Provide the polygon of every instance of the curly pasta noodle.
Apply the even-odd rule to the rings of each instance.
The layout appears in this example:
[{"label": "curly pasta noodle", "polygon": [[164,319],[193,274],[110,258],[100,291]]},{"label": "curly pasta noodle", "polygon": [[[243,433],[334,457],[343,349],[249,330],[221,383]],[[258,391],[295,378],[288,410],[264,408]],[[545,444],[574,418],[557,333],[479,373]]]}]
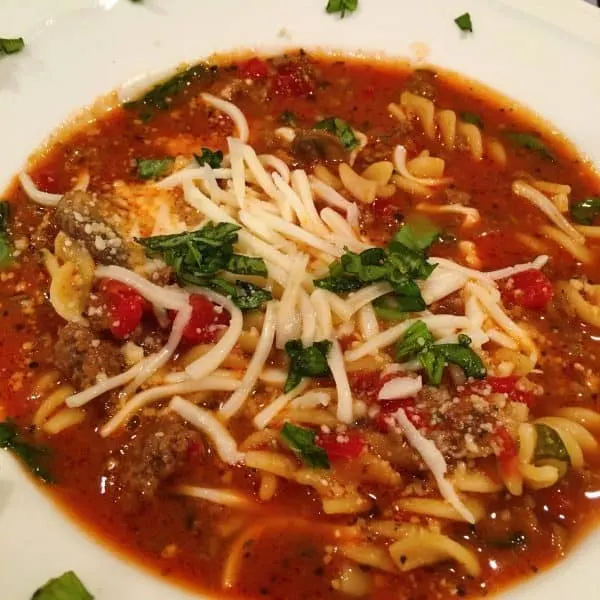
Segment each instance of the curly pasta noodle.
[{"label": "curly pasta noodle", "polygon": [[495,138],[483,135],[480,128],[473,124],[464,122],[458,118],[455,111],[447,109],[438,109],[432,101],[424,97],[416,95],[408,91],[404,91],[401,96],[399,105],[393,103],[388,106],[389,111],[394,117],[404,120],[408,117],[417,119],[426,136],[432,140],[439,138],[444,145],[451,150],[464,150],[469,152],[474,160],[478,161],[486,157],[503,167],[506,166],[507,157],[504,147],[500,141]]},{"label": "curly pasta noodle", "polygon": [[584,297],[584,294],[590,295],[595,294],[597,286],[592,286],[578,280],[560,281],[556,286],[557,293],[561,294],[565,302],[565,306],[569,311],[574,313],[584,322],[596,327],[600,327],[600,305],[597,303],[593,303]]},{"label": "curly pasta noodle", "polygon": [[[420,497],[401,498],[395,502],[395,507],[400,511],[447,520],[464,522],[465,520],[452,506],[443,499]],[[485,510],[483,505],[480,500],[472,498],[464,498],[463,501],[465,505],[473,515],[476,522],[482,519],[485,515]]]}]

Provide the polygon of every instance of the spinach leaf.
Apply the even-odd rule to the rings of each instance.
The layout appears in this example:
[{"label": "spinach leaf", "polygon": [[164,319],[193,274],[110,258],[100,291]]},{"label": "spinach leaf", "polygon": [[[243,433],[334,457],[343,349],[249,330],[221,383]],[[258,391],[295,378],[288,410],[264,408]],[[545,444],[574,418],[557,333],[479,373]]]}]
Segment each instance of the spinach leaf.
[{"label": "spinach leaf", "polygon": [[483,122],[481,117],[477,113],[466,111],[459,114],[460,117],[463,122],[475,125],[481,129],[483,129]]},{"label": "spinach leaf", "polygon": [[33,445],[23,440],[21,435],[18,430],[16,425],[11,419],[0,423],[0,448],[5,449],[10,451],[23,462],[36,477],[47,483],[52,483],[53,479],[42,463],[48,454],[47,448]]},{"label": "spinach leaf", "polygon": [[279,120],[283,124],[292,127],[296,127],[298,123],[298,119],[296,113],[292,111],[286,110],[281,113]]},{"label": "spinach leaf", "polygon": [[407,312],[411,312],[411,309],[406,307],[407,304],[406,299],[400,298],[393,294],[389,294],[373,301],[373,308],[378,318],[382,320],[395,322],[404,320],[407,316]]},{"label": "spinach leaf", "polygon": [[57,578],[51,579],[41,588],[34,593],[31,600],[93,600],[94,598],[87,590],[81,581],[73,571],[69,571]]},{"label": "spinach leaf", "polygon": [[342,119],[334,117],[330,117],[325,119],[324,119],[315,124],[314,129],[327,131],[338,137],[346,150],[351,150],[358,146],[359,142],[354,133],[353,129],[347,122]]},{"label": "spinach leaf", "polygon": [[138,111],[140,118],[145,121],[149,120],[156,111],[160,111],[168,109],[172,103],[173,99],[186,88],[190,86],[194,81],[202,79],[211,79],[214,75],[215,69],[206,64],[202,63],[192,67],[153,87],[139,99],[124,103],[125,109]]},{"label": "spinach leaf", "polygon": [[480,379],[486,376],[487,372],[482,360],[470,347],[471,341],[469,337],[460,333],[457,344],[434,344],[434,338],[424,321],[417,321],[407,330],[402,338],[396,344],[396,356],[398,360],[409,360],[417,357],[427,375],[429,383],[438,386],[441,382],[444,368],[447,363],[455,364],[463,369],[466,376]]},{"label": "spinach leaf", "polygon": [[573,219],[578,223],[586,225],[592,225],[594,218],[600,214],[600,197],[589,197],[580,202],[573,204],[570,208],[570,213]]},{"label": "spinach leaf", "polygon": [[559,434],[552,428],[544,424],[538,423],[533,426],[535,426],[537,436],[536,445],[534,453],[534,463],[547,460],[555,460],[570,463],[570,458],[567,450]]},{"label": "spinach leaf", "polygon": [[550,151],[543,141],[536,134],[521,132],[510,131],[505,133],[507,139],[517,146],[527,149],[535,151],[543,158],[555,162],[555,155]]},{"label": "spinach leaf", "polygon": [[10,204],[6,201],[0,201],[0,268],[6,267],[10,262],[12,258],[12,246],[7,229],[8,222],[10,215]]},{"label": "spinach leaf", "polygon": [[395,235],[393,239],[411,250],[418,252],[423,252],[429,249],[441,236],[441,231],[432,221],[425,217],[415,217],[408,220],[400,230]]},{"label": "spinach leaf", "polygon": [[309,429],[293,425],[289,423],[285,423],[280,433],[282,439],[288,446],[302,461],[306,465],[313,468],[330,469],[330,464],[326,451],[315,444],[316,433]]},{"label": "spinach leaf", "polygon": [[24,49],[25,45],[23,38],[19,37],[20,38],[0,38],[0,53],[11,54],[20,52]]},{"label": "spinach leaf", "polygon": [[137,175],[139,179],[143,180],[156,179],[164,175],[170,171],[174,162],[174,158],[164,158],[160,159],[137,159]]},{"label": "spinach leaf", "polygon": [[467,12],[454,19],[454,21],[461,31],[466,32],[473,32],[473,29],[471,15]]},{"label": "spinach leaf", "polygon": [[316,342],[310,346],[304,348],[300,340],[292,340],[285,343],[285,348],[290,360],[290,364],[288,374],[283,391],[287,393],[296,387],[301,381],[303,377],[316,377],[330,375],[330,370],[327,361],[327,356],[331,346],[331,342],[326,340]]},{"label": "spinach leaf", "polygon": [[434,343],[434,337],[424,322],[419,320],[412,324],[397,343],[396,348],[396,357],[398,361],[409,360],[415,357],[423,351],[428,349]]},{"label": "spinach leaf", "polygon": [[357,8],[358,4],[358,0],[328,0],[328,3],[326,7],[326,12],[331,14],[340,12],[340,18],[344,18],[346,11],[350,12],[354,12]]},{"label": "spinach leaf", "polygon": [[194,153],[194,157],[197,163],[201,166],[206,165],[206,164],[215,169],[220,167],[222,163],[223,159],[223,151],[213,151],[207,148],[203,147],[200,155]]},{"label": "spinach leaf", "polygon": [[237,241],[239,226],[231,223],[209,223],[202,228],[192,232],[143,238],[136,238],[136,242],[143,246],[149,257],[160,257],[173,269],[178,280],[184,284],[196,285],[215,289],[229,296],[242,309],[256,308],[272,297],[270,292],[256,286],[238,281],[231,283],[218,276],[218,272],[227,271],[237,274],[260,276],[267,276],[267,267],[262,258],[243,256],[234,253],[233,246]]}]

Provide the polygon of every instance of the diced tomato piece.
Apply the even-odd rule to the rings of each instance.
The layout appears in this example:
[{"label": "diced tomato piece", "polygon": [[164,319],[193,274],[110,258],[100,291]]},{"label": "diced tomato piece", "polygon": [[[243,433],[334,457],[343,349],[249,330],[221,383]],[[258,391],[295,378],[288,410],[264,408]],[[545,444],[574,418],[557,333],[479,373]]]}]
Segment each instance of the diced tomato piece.
[{"label": "diced tomato piece", "polygon": [[240,73],[243,78],[257,79],[261,79],[266,78],[269,74],[269,68],[267,63],[263,60],[255,57],[251,59],[242,65]]},{"label": "diced tomato piece", "polygon": [[365,445],[364,437],[358,431],[350,431],[346,433],[340,433],[320,434],[315,437],[315,444],[324,450],[330,460],[343,459],[352,459],[358,457],[361,453]]},{"label": "diced tomato piece", "polygon": [[376,371],[359,371],[349,374],[349,382],[354,397],[369,403],[376,402],[378,394],[381,388],[381,381],[380,372]]},{"label": "diced tomato piece", "polygon": [[110,319],[109,328],[113,336],[118,339],[126,339],[138,327],[142,319],[144,313],[150,306],[148,302],[134,289],[116,280],[106,279],[100,283],[100,291],[106,298]]},{"label": "diced tomato piece", "polygon": [[311,95],[314,91],[314,83],[312,79],[301,65],[292,63],[286,63],[278,68],[276,74],[273,79],[273,85],[272,90],[275,95],[286,97],[297,97]]},{"label": "diced tomato piece", "polygon": [[509,303],[515,304],[524,308],[535,310],[543,310],[553,298],[554,293],[552,282],[540,271],[536,269],[532,269],[516,274],[508,279],[503,291],[503,299]]},{"label": "diced tomato piece", "polygon": [[516,442],[506,428],[502,427],[498,427],[494,433],[495,440],[498,447],[496,454],[501,471],[509,475],[514,474],[518,466],[517,455],[518,451]]},{"label": "diced tomato piece", "polygon": [[382,433],[387,433],[389,429],[389,422],[390,416],[402,408],[405,412],[410,422],[416,427],[422,427],[424,423],[423,415],[419,414],[415,407],[415,398],[405,398],[403,399],[396,399],[380,401],[380,410],[374,419],[375,424]]},{"label": "diced tomato piece", "polygon": [[183,336],[184,340],[190,343],[211,343],[216,339],[220,329],[220,326],[229,324],[230,314],[226,311],[215,305],[202,294],[191,295],[189,302],[192,307],[192,314],[189,322],[183,332]]}]

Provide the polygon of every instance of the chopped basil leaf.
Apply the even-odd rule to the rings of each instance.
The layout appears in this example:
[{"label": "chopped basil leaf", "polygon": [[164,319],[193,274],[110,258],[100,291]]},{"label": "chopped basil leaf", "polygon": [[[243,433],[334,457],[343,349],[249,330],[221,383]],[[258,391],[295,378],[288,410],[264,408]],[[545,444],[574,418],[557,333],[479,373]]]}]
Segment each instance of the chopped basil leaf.
[{"label": "chopped basil leaf", "polygon": [[443,356],[432,350],[426,350],[417,357],[427,376],[427,379],[430,384],[435,386],[439,386],[441,382],[446,362]]},{"label": "chopped basil leaf", "polygon": [[568,452],[559,434],[552,428],[544,424],[538,423],[535,426],[537,436],[536,445],[534,453],[534,463],[547,460],[555,460],[569,463],[570,460]]},{"label": "chopped basil leaf", "polygon": [[52,483],[53,479],[42,463],[48,454],[47,448],[41,446],[37,446],[24,441],[15,424],[12,420],[0,422],[0,448],[5,449],[10,451],[24,463],[36,477],[47,483]]},{"label": "chopped basil leaf", "polygon": [[143,180],[156,179],[164,175],[170,171],[174,162],[174,158],[164,158],[160,159],[137,159],[137,172],[138,178]]},{"label": "chopped basil leaf", "polygon": [[301,381],[303,377],[313,377],[326,376],[330,374],[330,370],[327,361],[327,356],[331,346],[331,342],[326,340],[316,342],[310,346],[304,348],[300,340],[293,340],[286,343],[285,348],[290,360],[288,375],[284,388],[284,392],[287,393],[296,387]]},{"label": "chopped basil leaf", "polygon": [[476,113],[468,111],[460,113],[460,117],[463,122],[475,125],[481,129],[483,129],[483,122],[481,117]]},{"label": "chopped basil leaf", "polygon": [[206,64],[202,63],[192,67],[153,87],[139,99],[128,102],[123,105],[126,109],[138,111],[139,115],[142,120],[146,120],[150,119],[155,111],[165,110],[169,108],[172,103],[173,99],[193,82],[200,79],[205,79],[209,80],[214,76],[215,68],[211,68]]},{"label": "chopped basil leaf", "polygon": [[573,204],[570,208],[570,212],[573,219],[578,223],[586,225],[591,225],[593,222],[596,216],[600,215],[600,197],[589,197],[580,202]]},{"label": "chopped basil leaf", "polygon": [[339,118],[333,117],[329,117],[318,122],[314,127],[314,129],[327,131],[338,137],[346,150],[353,150],[359,143],[351,126],[345,121]]},{"label": "chopped basil leaf", "polygon": [[357,8],[358,4],[358,0],[329,0],[326,8],[326,12],[331,14],[340,12],[340,18],[344,18],[346,11],[350,12],[354,12]]},{"label": "chopped basil leaf", "polygon": [[13,249],[8,235],[7,227],[10,214],[10,204],[6,201],[0,201],[0,269],[7,266],[11,262]]},{"label": "chopped basil leaf", "polygon": [[34,593],[31,600],[94,600],[94,597],[90,594],[77,576],[73,571],[69,571],[57,578],[49,580],[45,585]]},{"label": "chopped basil leaf", "polygon": [[505,135],[509,141],[520,147],[538,152],[541,157],[551,161],[555,161],[555,156],[547,147],[544,142],[540,139],[538,135],[522,132],[505,132]]},{"label": "chopped basil leaf", "polygon": [[200,155],[194,153],[194,157],[196,161],[200,166],[207,165],[215,169],[220,167],[222,163],[223,159],[223,151],[213,151],[207,148],[203,147]]},{"label": "chopped basil leaf", "polygon": [[421,352],[428,349],[433,343],[434,337],[424,322],[419,320],[412,324],[404,334],[404,335],[398,342],[396,346],[396,357],[398,361],[412,359]]},{"label": "chopped basil leaf", "polygon": [[315,285],[338,294],[352,292],[377,281],[388,281],[395,293],[396,308],[405,312],[422,311],[427,308],[415,279],[426,280],[436,266],[427,262],[425,251],[439,236],[439,232],[427,220],[427,227],[423,222],[416,227],[410,223],[403,226],[386,249],[378,248],[370,248],[358,254],[347,250],[341,258],[331,264],[329,276],[315,281]]},{"label": "chopped basil leaf", "polygon": [[470,13],[467,12],[454,19],[454,21],[461,31],[466,32],[473,32],[472,22]]},{"label": "chopped basil leaf", "polygon": [[25,45],[23,38],[19,37],[20,38],[0,38],[0,53],[2,52],[6,54],[12,54],[20,52],[24,49]]},{"label": "chopped basil leaf", "polygon": [[286,110],[281,113],[279,121],[288,126],[293,127],[297,127],[298,119],[296,113],[292,111]]},{"label": "chopped basil leaf", "polygon": [[313,468],[330,469],[329,460],[326,451],[315,444],[316,433],[309,429],[293,425],[289,423],[285,423],[280,433],[282,439],[288,446],[302,461],[306,465]]},{"label": "chopped basil leaf", "polygon": [[428,377],[429,384],[438,386],[441,382],[444,368],[447,363],[455,364],[463,369],[466,376],[480,379],[486,376],[487,371],[481,359],[470,347],[471,341],[469,337],[460,333],[458,337],[458,343],[450,344],[441,344],[435,345],[433,336],[423,321],[417,321],[407,330],[402,338],[396,344],[396,359],[401,360],[407,360],[418,358]]},{"label": "chopped basil leaf", "polygon": [[242,309],[256,308],[272,297],[268,291],[251,284],[247,284],[240,281],[230,282],[218,276],[219,272],[226,271],[237,274],[259,276],[263,277],[267,275],[267,269],[263,259],[235,254],[232,246],[237,242],[239,226],[231,223],[209,223],[202,228],[192,232],[143,238],[136,238],[136,242],[144,247],[147,255],[151,257],[159,256],[173,269],[180,283],[201,286],[216,289],[229,296]]},{"label": "chopped basil leaf", "polygon": [[378,318],[385,321],[401,321],[407,318],[407,313],[412,311],[406,309],[406,299],[400,298],[393,294],[389,294],[373,301],[373,308]]},{"label": "chopped basil leaf", "polygon": [[439,229],[432,221],[425,217],[414,217],[407,221],[403,227],[395,234],[394,239],[413,251],[422,252],[427,250],[440,238],[441,232]]}]

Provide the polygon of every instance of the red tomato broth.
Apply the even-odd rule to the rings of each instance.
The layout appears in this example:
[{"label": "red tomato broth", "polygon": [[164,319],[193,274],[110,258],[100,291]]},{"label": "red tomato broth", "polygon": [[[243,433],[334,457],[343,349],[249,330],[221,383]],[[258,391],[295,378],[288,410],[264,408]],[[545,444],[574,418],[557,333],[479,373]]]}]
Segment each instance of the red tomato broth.
[{"label": "red tomato broth", "polygon": [[[335,564],[323,566],[324,547],[333,540],[303,531],[267,532],[255,542],[238,584],[228,595],[220,589],[220,570],[233,536],[225,543],[215,543],[214,526],[229,519],[229,510],[165,492],[139,510],[126,506],[106,464],[136,433],[135,423],[116,437],[100,438],[96,428],[105,421],[105,408],[101,400],[89,405],[85,423],[49,438],[39,431],[36,437],[53,448],[52,468],[58,484],[47,489],[58,503],[102,540],[161,575],[215,595],[231,597],[342,598],[329,584]],[[454,178],[456,187],[472,193],[471,205],[480,210],[484,221],[468,232],[461,227],[461,221],[447,215],[432,218],[462,240],[472,239],[481,250],[485,270],[529,261],[536,253],[520,244],[511,232],[544,224],[545,217],[524,200],[515,198],[509,189],[513,171],[527,171],[542,179],[570,183],[575,201],[600,191],[600,183],[563,140],[553,138],[518,107],[457,78],[440,74],[436,80],[438,106],[479,113],[488,132],[499,137],[502,129],[540,130],[559,160],[554,163],[542,160],[531,151],[508,149],[508,165],[504,171],[486,159],[477,165],[467,153],[449,152],[416,130],[410,134],[411,155],[425,148],[446,160],[446,173]],[[453,536],[481,552],[483,572],[475,581],[455,566],[437,565],[394,577],[380,573],[373,595],[381,600],[465,596],[494,591],[555,563],[594,522],[599,509],[586,493],[600,489],[597,474],[569,472],[560,483],[563,495],[553,489],[527,492],[529,512],[520,512],[523,499],[499,497],[489,501],[487,518],[474,528],[457,523]],[[48,192],[68,191],[83,166],[90,172],[90,191],[104,192],[114,180],[136,181],[134,159],[167,156],[170,140],[198,152],[204,146],[225,151],[225,137],[232,132],[231,121],[201,108],[195,97],[201,90],[216,93],[238,78],[238,69],[224,67],[208,80],[194,83],[178,95],[170,111],[158,112],[145,124],[135,112],[118,109],[88,127],[75,132],[41,156],[32,171],[33,180]],[[302,86],[289,94],[274,94],[263,104],[251,95],[234,98],[249,120],[252,146],[260,153],[275,148],[274,132],[284,109],[296,113],[301,127],[310,127],[317,119],[333,115],[347,120],[375,140],[391,131],[391,138],[382,145],[388,150],[403,137],[386,106],[397,100],[411,73],[404,66],[301,56],[299,60],[314,74],[313,85]],[[5,329],[0,345],[0,377],[9,382],[1,407],[22,425],[28,426],[40,400],[30,395],[37,374],[52,365],[52,341],[60,321],[42,295],[49,282],[37,253],[24,253],[11,269],[0,293]],[[543,416],[572,396],[581,405],[600,409],[597,393],[589,389],[582,373],[597,366],[597,338],[591,328],[566,318],[552,305],[546,312],[523,311],[522,318],[546,338],[540,363],[545,373],[532,379],[552,382],[532,414]],[[265,517],[294,517],[343,525],[353,524],[354,517],[325,517],[313,493],[283,482],[274,502],[261,504],[259,514]],[[540,527],[529,528],[527,548],[491,548],[484,530],[493,529],[500,513],[518,509],[516,516],[508,519],[511,528],[528,526],[533,514]],[[232,486],[255,498],[259,478],[240,469],[226,469],[209,449],[209,461],[201,467],[189,466],[207,484],[216,484],[229,472]],[[12,233],[15,238],[33,235],[47,211],[29,203],[16,185],[7,195],[13,209]],[[597,262],[582,267],[550,241],[552,260],[545,271],[552,281],[583,274],[596,282]],[[364,227],[374,239],[388,239],[393,228],[369,218],[369,209],[364,209]],[[388,490],[369,488],[376,502],[372,515],[390,508],[392,501]],[[414,199],[399,191],[388,203],[397,206],[404,217],[414,210]],[[457,259],[456,247],[450,243],[435,245],[436,254]],[[34,310],[29,315],[15,299],[17,292],[33,299]],[[268,80],[262,64],[252,63],[250,76],[258,82]],[[288,73],[280,58],[268,63],[270,72]],[[557,521],[567,534],[563,545],[555,542]],[[371,161],[367,154],[358,157],[358,172]],[[232,428],[248,434],[247,425],[233,421]],[[176,543],[177,554],[167,557],[164,549]],[[352,460],[335,468],[352,471]],[[419,480],[418,474],[405,473],[406,481]],[[313,549],[302,554],[303,544]]]}]

